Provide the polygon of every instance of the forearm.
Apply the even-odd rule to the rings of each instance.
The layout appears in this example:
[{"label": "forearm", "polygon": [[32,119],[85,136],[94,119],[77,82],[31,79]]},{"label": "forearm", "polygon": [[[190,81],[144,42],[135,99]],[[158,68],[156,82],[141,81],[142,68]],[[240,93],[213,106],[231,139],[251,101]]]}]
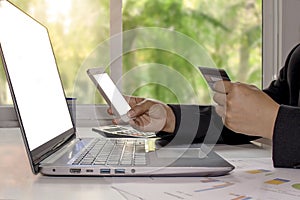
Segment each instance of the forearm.
[{"label": "forearm", "polygon": [[300,164],[300,125],[299,121],[300,117],[300,108],[296,107],[281,105],[279,110],[275,124],[273,138],[273,161],[275,167],[293,167]]},{"label": "forearm", "polygon": [[189,141],[191,140],[191,137],[193,137],[193,142],[197,142],[214,143],[239,144],[249,143],[249,141],[257,139],[258,137],[249,136],[242,134],[238,134],[228,129],[223,125],[222,120],[216,113],[213,106],[186,105],[169,105],[172,109],[175,115],[176,121],[175,129],[174,134],[181,137],[188,137]]},{"label": "forearm", "polygon": [[174,105],[169,105],[173,112],[175,116],[175,129],[173,133],[174,140],[175,139],[180,143],[190,144],[190,143],[194,142],[195,139],[204,139],[207,129],[206,125],[207,121],[206,117],[201,118],[205,123],[200,123],[200,120],[201,115],[200,110],[198,105],[181,105],[178,104]]}]

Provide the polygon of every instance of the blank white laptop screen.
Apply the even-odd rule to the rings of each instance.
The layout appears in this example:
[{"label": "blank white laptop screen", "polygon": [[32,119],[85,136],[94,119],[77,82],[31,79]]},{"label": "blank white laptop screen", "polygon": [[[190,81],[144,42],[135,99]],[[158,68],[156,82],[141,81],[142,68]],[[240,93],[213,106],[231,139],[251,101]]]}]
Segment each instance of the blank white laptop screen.
[{"label": "blank white laptop screen", "polygon": [[[85,165],[78,164],[70,166],[70,156],[74,162],[75,156],[86,142],[90,142],[90,139],[82,140],[78,143],[74,142],[66,152],[63,157],[59,151],[59,160],[55,155],[55,163],[53,158],[48,162],[48,158],[65,143],[74,138],[75,132],[62,86],[47,29],[42,25],[21,11],[5,0],[0,0],[0,52],[16,109],[21,125],[22,134],[32,169],[35,174],[41,172],[48,175],[96,175],[119,176],[119,173],[115,171],[119,165],[111,164],[105,166],[105,170],[109,169],[109,174],[101,174],[101,165]],[[143,176],[156,175],[160,176],[165,175],[189,175],[212,175],[214,176],[227,173],[234,167],[215,154],[202,160],[195,156],[190,157],[195,150],[200,153],[196,148],[186,154],[186,149],[181,148],[184,152],[188,157],[178,157],[179,153],[169,157],[160,157],[157,151],[147,153],[145,159],[149,160],[150,165],[136,167],[131,165],[125,166],[121,166],[121,170],[124,171],[124,175]],[[134,142],[129,141],[131,148]],[[92,173],[86,171],[92,169]],[[175,151],[171,150],[169,154]]]},{"label": "blank white laptop screen", "polygon": [[0,0],[0,42],[5,62],[8,69],[7,72],[8,73],[14,90],[14,94],[30,150],[33,150],[48,141],[73,127],[65,97],[56,65],[56,63],[49,38],[47,29],[36,21],[20,11],[16,9],[8,2]]}]

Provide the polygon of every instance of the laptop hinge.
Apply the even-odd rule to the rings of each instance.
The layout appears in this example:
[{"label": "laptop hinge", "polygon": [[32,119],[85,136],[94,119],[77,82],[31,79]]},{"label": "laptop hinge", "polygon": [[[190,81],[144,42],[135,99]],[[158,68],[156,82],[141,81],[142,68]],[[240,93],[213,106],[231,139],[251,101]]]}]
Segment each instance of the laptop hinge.
[{"label": "laptop hinge", "polygon": [[39,157],[38,157],[34,159],[35,167],[39,168],[38,167],[40,162],[41,162],[48,157],[54,153],[62,148],[66,144],[70,142],[76,138],[76,135],[74,134],[70,135],[69,137],[65,138],[62,140],[58,142],[48,151]]}]

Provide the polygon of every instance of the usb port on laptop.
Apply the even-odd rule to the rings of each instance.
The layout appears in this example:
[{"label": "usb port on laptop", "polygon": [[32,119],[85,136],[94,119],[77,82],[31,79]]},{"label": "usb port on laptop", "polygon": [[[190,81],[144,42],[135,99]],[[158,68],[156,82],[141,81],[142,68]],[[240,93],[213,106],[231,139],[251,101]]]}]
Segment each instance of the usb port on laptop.
[{"label": "usb port on laptop", "polygon": [[110,174],[110,169],[100,169],[100,173],[103,174]]},{"label": "usb port on laptop", "polygon": [[77,168],[79,169],[73,168],[71,170],[70,168],[70,173],[81,173],[81,169]]},{"label": "usb port on laptop", "polygon": [[125,169],[116,169],[114,170],[115,174],[125,174]]}]

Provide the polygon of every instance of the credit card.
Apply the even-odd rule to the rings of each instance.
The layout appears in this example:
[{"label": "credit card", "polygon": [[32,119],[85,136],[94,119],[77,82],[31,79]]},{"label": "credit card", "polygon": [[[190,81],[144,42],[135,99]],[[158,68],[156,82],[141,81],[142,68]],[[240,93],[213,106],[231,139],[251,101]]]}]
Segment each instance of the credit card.
[{"label": "credit card", "polygon": [[198,67],[210,88],[213,89],[213,86],[215,82],[222,80],[227,81],[231,81],[228,75],[224,69],[212,68],[204,67],[200,66],[202,67]]}]

